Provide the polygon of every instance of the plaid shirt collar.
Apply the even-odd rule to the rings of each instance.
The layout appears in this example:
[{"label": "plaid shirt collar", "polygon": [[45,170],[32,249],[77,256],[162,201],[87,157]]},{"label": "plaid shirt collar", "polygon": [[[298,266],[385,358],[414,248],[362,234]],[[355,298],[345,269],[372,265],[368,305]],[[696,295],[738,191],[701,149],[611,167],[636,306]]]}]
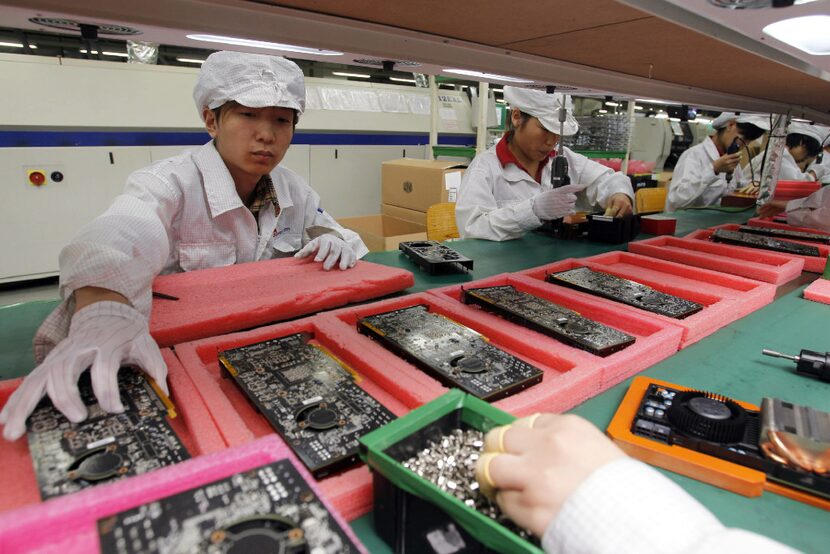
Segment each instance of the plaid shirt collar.
[{"label": "plaid shirt collar", "polygon": [[248,207],[256,219],[258,219],[258,215],[262,208],[270,203],[274,206],[276,215],[279,213],[279,203],[274,185],[270,175],[263,175],[257,184],[255,188],[252,201]]}]

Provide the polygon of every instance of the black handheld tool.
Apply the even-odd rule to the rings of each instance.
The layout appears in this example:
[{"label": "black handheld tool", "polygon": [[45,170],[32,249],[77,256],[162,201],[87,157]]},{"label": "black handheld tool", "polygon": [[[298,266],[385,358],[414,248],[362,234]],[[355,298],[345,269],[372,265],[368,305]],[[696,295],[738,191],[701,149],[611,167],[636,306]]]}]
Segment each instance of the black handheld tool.
[{"label": "black handheld tool", "polygon": [[558,149],[557,154],[554,159],[551,174],[551,184],[553,188],[558,188],[569,184],[570,182],[568,163],[564,155],[562,136],[564,132],[564,124],[567,118],[567,111],[565,105],[558,110],[558,117],[560,124],[560,137],[558,143]]},{"label": "black handheld tool", "polygon": [[806,349],[801,350],[800,355],[796,356],[789,355],[766,349],[762,349],[763,354],[769,356],[789,359],[796,362],[796,372],[806,374],[830,383],[830,352],[824,354]]}]

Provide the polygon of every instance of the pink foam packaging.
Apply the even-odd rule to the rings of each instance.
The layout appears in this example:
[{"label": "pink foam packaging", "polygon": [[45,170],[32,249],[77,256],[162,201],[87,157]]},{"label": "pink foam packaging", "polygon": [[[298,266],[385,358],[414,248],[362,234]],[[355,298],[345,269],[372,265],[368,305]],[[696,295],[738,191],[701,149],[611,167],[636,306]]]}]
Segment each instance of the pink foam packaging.
[{"label": "pink foam packaging", "polygon": [[[820,273],[824,270],[826,260],[830,252],[830,246],[807,242],[791,240],[793,242],[815,246],[819,249],[820,256],[805,256],[780,252],[774,252],[776,254],[796,259],[800,259],[804,261],[804,271]],[[739,225],[735,224],[725,224],[706,229],[701,229],[691,233],[685,237],[687,239],[711,242],[709,238],[716,229],[738,230]],[[768,252],[773,252],[767,250],[734,245],[724,245],[737,251],[742,250],[756,251],[761,250]]]},{"label": "pink foam packaging", "polygon": [[269,463],[288,458],[309,483],[345,533],[362,551],[366,551],[342,517],[335,511],[315,485],[314,480],[277,437],[270,436],[242,446],[194,459],[150,473],[54,499],[40,505],[30,506],[0,515],[0,552],[11,554],[34,552],[64,554],[86,554],[100,551],[97,527],[97,520],[111,515]]},{"label": "pink foam packaging", "polygon": [[771,218],[763,218],[755,217],[757,218],[752,218],[748,221],[748,225],[755,227],[762,227],[774,229],[790,230],[795,231],[805,232],[830,236],[830,233],[824,231],[806,227],[793,226],[788,224],[775,221]]},{"label": "pink foam packaging", "polygon": [[800,275],[804,265],[803,260],[760,249],[745,249],[737,250],[730,245],[671,237],[657,237],[652,239],[630,242],[627,249],[633,253],[718,271],[778,285],[791,281]]},{"label": "pink foam packaging", "polygon": [[[547,274],[585,266],[597,271],[608,273],[639,282],[660,291],[702,304],[704,309],[684,319],[676,319],[630,307],[607,299],[599,299],[613,305],[617,310],[630,309],[684,328],[681,348],[688,346],[724,326],[771,302],[776,291],[773,285],[714,271],[624,252],[610,252],[583,259],[568,259],[520,272],[543,282]],[[575,290],[562,287],[577,295],[593,296]],[[545,284],[552,287],[560,287],[550,283]]]},{"label": "pink foam packaging", "polygon": [[352,269],[324,271],[321,264],[307,259],[283,258],[278,259],[158,276],[153,284],[153,291],[177,297],[177,301],[159,298],[154,299],[150,323],[151,333],[160,346],[166,346],[294,318],[324,310],[383,296],[406,289],[415,283],[411,271],[360,261]]},{"label": "pink foam packaging", "polygon": [[822,278],[821,277],[806,287],[803,294],[806,299],[821,303],[830,304],[830,280]]},{"label": "pink foam packaging", "polygon": [[[175,350],[180,362],[197,387],[217,426],[228,445],[235,446],[247,443],[256,438],[275,434],[274,429],[247,398],[232,379],[224,377],[218,361],[218,352],[301,332],[311,333],[316,341],[354,370],[359,376],[358,385],[397,416],[406,414],[416,404],[403,402],[395,394],[399,388],[407,389],[416,385],[413,381],[405,379],[384,379],[380,382],[374,378],[380,373],[358,353],[346,352],[351,349],[352,334],[338,326],[331,327],[320,315],[259,328],[250,331],[225,335],[176,345]],[[317,484],[343,516],[351,520],[370,511],[372,499],[370,475],[367,466],[359,466],[322,479]]]},{"label": "pink foam packaging", "polygon": [[[192,457],[223,450],[227,446],[194,385],[170,349],[162,349],[162,354],[168,366],[168,385],[172,399],[178,416],[168,421]],[[3,440],[0,450],[0,464],[4,469],[0,474],[0,511],[42,502],[26,438],[24,437],[11,444]],[[1,408],[23,379],[0,381],[0,406]],[[125,480],[129,480],[140,476],[135,476]]]},{"label": "pink foam packaging", "polygon": [[[492,403],[497,407],[520,417],[539,411],[563,411],[600,392],[603,386],[602,375],[591,355],[571,348],[551,349],[549,345],[526,333],[513,333],[514,328],[499,318],[487,318],[443,294],[435,294],[426,292],[355,307],[344,308],[321,316],[333,321],[351,336],[349,355],[363,359],[384,375],[391,383],[398,383],[399,397],[406,402],[425,403],[446,392],[447,388],[419,368],[395,354],[373,339],[358,333],[357,322],[359,318],[422,304],[428,306],[430,311],[467,326],[487,337],[493,345],[531,364],[543,371],[543,380],[537,384]],[[672,342],[670,332],[666,351],[674,351],[677,341]],[[415,385],[403,385],[403,379],[414,381]],[[658,329],[653,326],[648,329],[653,332]]]},{"label": "pink foam packaging", "polygon": [[[430,294],[454,301],[454,315],[456,320],[467,325],[484,325],[503,341],[517,342],[516,349],[522,351],[527,349],[524,344],[538,348],[538,352],[531,353],[543,360],[552,356],[570,360],[575,364],[568,372],[558,375],[546,375],[541,383],[521,393],[522,411],[562,411],[572,407],[675,353],[679,347],[682,334],[682,328],[630,311],[622,313],[595,298],[578,297],[522,275],[504,274],[472,282],[431,290]],[[635,337],[635,343],[605,358],[568,345],[546,335],[509,321],[471,305],[465,305],[461,300],[461,289],[499,286],[510,285],[518,290],[544,299],[577,312],[583,316],[617,329]]]}]

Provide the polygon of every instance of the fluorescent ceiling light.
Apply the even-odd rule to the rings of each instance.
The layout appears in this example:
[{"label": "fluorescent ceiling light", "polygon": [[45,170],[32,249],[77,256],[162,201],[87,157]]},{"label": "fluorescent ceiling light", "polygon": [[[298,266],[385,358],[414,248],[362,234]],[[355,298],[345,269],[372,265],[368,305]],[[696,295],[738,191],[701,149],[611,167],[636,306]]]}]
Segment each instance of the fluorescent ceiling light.
[{"label": "fluorescent ceiling light", "polygon": [[[127,58],[128,54],[126,53],[118,52],[102,51],[101,53],[102,55]],[[88,50],[84,49],[80,49],[80,53],[86,54]],[[95,50],[94,49],[91,53],[96,56],[99,52]]]},{"label": "fluorescent ceiling light", "polygon": [[523,83],[532,83],[535,81],[513,77],[476,71],[461,69],[443,69],[443,72],[481,78],[484,79],[489,79],[508,82]]},{"label": "fluorescent ceiling light", "polygon": [[[86,54],[89,52],[85,49],[81,49],[80,52],[81,53]],[[91,54],[97,55],[99,52],[95,50],[93,50],[92,49]]]},{"label": "fluorescent ceiling light", "polygon": [[372,75],[366,74],[354,73],[344,72],[332,72],[332,75],[344,77],[365,78],[369,79]]},{"label": "fluorescent ceiling light", "polygon": [[599,108],[598,113],[605,114],[603,113],[608,113],[608,111],[604,109],[600,109]]},{"label": "fluorescent ceiling light", "polygon": [[201,64],[205,62],[207,60],[202,59],[188,58],[181,57],[177,57],[176,60],[180,62],[187,63]]},{"label": "fluorescent ceiling light", "polygon": [[830,26],[830,15],[810,15],[782,20],[763,27],[763,33],[800,50],[813,55],[830,55],[830,35],[827,31]]},{"label": "fluorescent ceiling light", "polygon": [[613,101],[607,101],[603,104],[606,106],[612,107],[616,107],[620,106],[620,103]]},{"label": "fluorescent ceiling light", "polygon": [[658,104],[665,105],[669,105],[676,104],[673,102],[661,100],[646,99],[638,98],[634,101],[640,103]]},{"label": "fluorescent ceiling light", "polygon": [[653,117],[657,118],[662,119],[668,119],[668,115],[665,113],[660,112],[662,113],[658,113]]},{"label": "fluorescent ceiling light", "polygon": [[[19,43],[7,42],[0,42],[0,47],[22,48],[24,48],[24,45]],[[36,45],[31,44],[30,43],[29,48],[34,49],[38,48],[37,47]]]},{"label": "fluorescent ceiling light", "polygon": [[186,35],[189,39],[197,41],[209,42],[265,49],[326,56],[342,56],[342,52],[318,49],[292,45],[261,41],[241,38],[212,35],[193,34],[191,35]]},{"label": "fluorescent ceiling light", "polygon": [[416,83],[415,79],[402,78],[396,77],[390,77],[389,80],[399,82]]},{"label": "fluorescent ceiling light", "polygon": [[635,110],[643,110],[644,108],[642,106],[636,105],[634,107]]}]

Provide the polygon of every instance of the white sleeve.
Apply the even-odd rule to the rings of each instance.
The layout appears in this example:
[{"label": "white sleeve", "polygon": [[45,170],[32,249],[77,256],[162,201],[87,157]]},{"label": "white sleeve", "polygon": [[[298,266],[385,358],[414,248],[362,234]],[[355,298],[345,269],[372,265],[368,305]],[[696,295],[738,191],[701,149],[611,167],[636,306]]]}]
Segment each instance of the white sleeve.
[{"label": "white sleeve", "polygon": [[542,222],[533,213],[531,199],[524,199],[500,208],[493,193],[498,180],[488,169],[485,164],[476,163],[475,158],[464,174],[459,189],[456,204],[456,220],[461,238],[475,238],[499,241],[519,238],[528,231],[540,226]]},{"label": "white sleeve", "polygon": [[724,174],[716,174],[708,158],[694,155],[693,149],[689,149],[682,153],[674,169],[667,196],[665,211],[669,212],[693,206],[705,206],[715,204],[727,190],[728,186]]},{"label": "white sleeve", "polygon": [[825,186],[807,197],[799,199],[792,200],[787,203],[786,210],[787,222],[791,225],[813,228],[824,231],[830,232],[830,186]]},{"label": "white sleeve", "polygon": [[104,213],[85,226],[60,253],[60,292],[63,302],[48,316],[35,335],[34,348],[36,363],[40,362],[57,343],[67,336],[74,307],[73,291],[83,287],[94,286],[112,290],[125,296],[133,307],[149,319],[152,303],[152,281],[162,270],[169,256],[170,248],[169,227],[178,210],[180,196],[175,189],[162,179],[150,173],[139,171],[129,177],[125,190]]},{"label": "white sleeve", "polygon": [[650,553],[702,554],[712,552],[737,552],[792,553],[797,551],[772,540],[746,531],[726,528],[703,506],[674,483],[653,469],[631,458],[625,458],[606,465],[596,471],[567,499],[559,513],[546,529],[542,543],[545,553],[601,554]]},{"label": "white sleeve", "polygon": [[328,230],[337,234],[349,245],[359,259],[366,255],[369,251],[360,237],[358,233],[343,227],[327,212],[321,207],[321,201],[319,195],[312,189],[308,186],[308,195],[305,208],[304,221],[303,246],[308,241],[322,233],[314,233],[311,228],[316,227],[320,229]]},{"label": "white sleeve", "polygon": [[626,194],[634,203],[634,193],[630,179],[620,172],[615,172],[610,168],[573,151],[566,150],[569,160],[570,173],[572,174],[571,182],[589,185],[580,196],[584,194],[587,205],[579,206],[588,209],[592,209],[597,206],[603,209],[607,207],[609,199],[614,195],[620,193]]}]

